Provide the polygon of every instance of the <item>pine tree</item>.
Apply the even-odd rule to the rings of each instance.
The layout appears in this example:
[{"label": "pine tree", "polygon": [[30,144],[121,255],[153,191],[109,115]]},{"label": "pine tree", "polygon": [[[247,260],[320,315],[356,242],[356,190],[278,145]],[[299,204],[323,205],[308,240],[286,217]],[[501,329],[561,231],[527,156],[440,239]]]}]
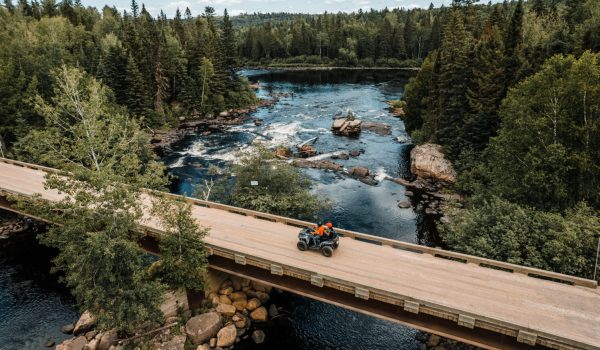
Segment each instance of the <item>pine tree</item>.
[{"label": "pine tree", "polygon": [[147,88],[133,56],[129,55],[127,63],[125,79],[126,91],[127,91],[125,99],[129,111],[132,115],[139,116],[148,116],[148,112],[152,109],[152,100],[149,89]]},{"label": "pine tree", "polygon": [[515,8],[506,32],[505,45],[505,86],[507,88],[515,84],[519,79],[520,74],[519,70],[521,66],[521,61],[520,54],[522,39],[522,29],[524,12],[523,1],[519,0]]},{"label": "pine tree", "polygon": [[236,42],[232,25],[232,23],[229,17],[227,10],[225,9],[223,17],[222,27],[221,32],[221,43],[224,59],[224,64],[227,70],[233,71],[237,65],[237,61]]},{"label": "pine tree", "polygon": [[469,58],[472,48],[472,38],[463,25],[463,16],[461,11],[454,8],[449,17],[449,21],[444,31],[444,36],[438,64],[440,64],[440,72],[438,88],[441,110],[435,133],[435,139],[446,148],[447,154],[451,159],[456,157],[460,152],[460,148],[464,141],[459,137],[464,124],[464,118],[469,110],[466,94],[471,72],[470,67],[471,63]]},{"label": "pine tree", "polygon": [[472,63],[473,70],[471,83],[467,93],[470,108],[470,112],[466,118],[464,126],[461,133],[461,137],[468,148],[477,151],[483,150],[487,144],[490,137],[495,136],[500,123],[497,113],[506,88],[504,85],[503,44],[501,32],[496,26],[490,26],[475,49],[474,59]]},{"label": "pine tree", "polygon": [[545,14],[547,9],[546,8],[545,0],[533,0],[531,7],[533,11],[537,16],[541,16]]},{"label": "pine tree", "polygon": [[406,20],[404,26],[404,41],[407,53],[410,58],[415,58],[416,34],[416,25],[413,20],[410,11],[407,15]]}]

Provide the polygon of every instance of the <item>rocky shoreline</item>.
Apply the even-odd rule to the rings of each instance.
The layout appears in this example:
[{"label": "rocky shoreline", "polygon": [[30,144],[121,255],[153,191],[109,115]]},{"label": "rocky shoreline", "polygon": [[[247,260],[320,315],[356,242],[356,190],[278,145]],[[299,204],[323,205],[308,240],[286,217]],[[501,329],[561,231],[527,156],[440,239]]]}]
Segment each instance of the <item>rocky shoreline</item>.
[{"label": "rocky shoreline", "polygon": [[[76,323],[63,326],[62,331],[73,336],[56,346],[56,350],[121,350],[125,349],[174,350],[194,349],[199,350],[230,350],[235,348],[238,343],[251,341],[255,344],[263,344],[267,337],[264,329],[270,320],[280,317],[283,310],[271,302],[272,288],[246,279],[230,276],[220,283],[215,291],[209,293],[196,305],[189,305],[187,294],[174,292],[161,307],[165,318],[163,325],[153,324],[138,330],[135,334],[126,337],[115,330],[101,331],[96,328],[96,318],[88,312],[84,312]],[[54,341],[48,340],[46,347],[54,347]]]},{"label": "rocky shoreline", "polygon": [[[157,155],[162,156],[172,151],[171,146],[175,143],[180,141],[189,135],[195,134],[197,130],[201,130],[202,134],[207,135],[214,132],[221,132],[228,126],[240,125],[251,119],[250,115],[258,109],[271,107],[284,97],[288,97],[288,94],[270,94],[270,99],[261,99],[257,104],[246,107],[248,108],[232,109],[223,111],[218,114],[195,115],[188,118],[182,117],[180,124],[177,128],[167,129],[159,129],[151,130],[150,147]],[[258,119],[254,119],[255,124],[260,125],[262,121]]]},{"label": "rocky shoreline", "polygon": [[0,239],[5,239],[10,237],[24,232],[28,230],[31,226],[31,220],[19,216],[6,213],[5,215],[0,216]]}]

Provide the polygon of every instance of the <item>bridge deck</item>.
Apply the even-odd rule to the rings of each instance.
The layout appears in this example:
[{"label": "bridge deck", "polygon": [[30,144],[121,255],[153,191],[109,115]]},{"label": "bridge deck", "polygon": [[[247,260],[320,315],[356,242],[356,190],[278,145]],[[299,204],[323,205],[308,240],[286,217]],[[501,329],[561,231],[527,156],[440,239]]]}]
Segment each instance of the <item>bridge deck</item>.
[{"label": "bridge deck", "polygon": [[[284,224],[271,222],[216,209],[194,206],[193,213],[199,224],[212,228],[206,240],[207,244],[251,256],[317,273],[326,276],[370,287],[459,311],[468,315],[476,315],[477,319],[490,320],[500,324],[505,323],[579,344],[582,348],[600,349],[600,293],[598,289],[567,285],[477,266],[472,264],[465,264],[384,246],[380,246],[346,238],[341,238],[340,247],[331,258],[326,258],[315,252],[301,252],[296,249],[298,229]],[[43,189],[44,172],[0,162],[0,189],[26,195],[41,193],[45,198],[54,199],[59,195]],[[149,227],[157,224],[149,222]]]}]

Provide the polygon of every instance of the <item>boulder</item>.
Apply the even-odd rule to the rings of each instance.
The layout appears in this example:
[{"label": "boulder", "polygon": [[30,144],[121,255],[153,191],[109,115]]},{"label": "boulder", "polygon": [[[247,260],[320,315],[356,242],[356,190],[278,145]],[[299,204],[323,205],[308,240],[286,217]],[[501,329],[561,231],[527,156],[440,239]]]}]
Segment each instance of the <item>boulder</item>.
[{"label": "boulder", "polygon": [[252,340],[253,340],[255,344],[262,344],[264,341],[266,336],[264,332],[261,330],[255,330],[252,334]]},{"label": "boulder", "polygon": [[359,150],[351,150],[349,153],[350,156],[354,158],[359,157],[361,155],[361,151]]},{"label": "boulder", "polygon": [[236,314],[232,319],[237,329],[238,328],[244,328],[247,326],[248,322],[247,318],[244,315],[240,314]]},{"label": "boulder", "polygon": [[219,117],[224,118],[231,116],[229,115],[231,114],[227,111],[224,111],[219,113]]},{"label": "boulder", "polygon": [[216,307],[220,302],[220,298],[217,296],[215,296],[210,299],[213,307]]},{"label": "boulder", "polygon": [[269,315],[271,318],[275,317],[279,315],[279,312],[275,304],[271,304],[268,311]]},{"label": "boulder", "polygon": [[210,312],[193,317],[185,324],[186,333],[194,345],[199,345],[206,342],[211,338],[215,337],[222,325],[222,316],[216,312]]},{"label": "boulder", "polygon": [[233,301],[233,305],[237,311],[241,311],[245,309],[247,304],[247,300],[243,299],[245,300],[238,300],[234,302]]},{"label": "boulder", "polygon": [[98,350],[98,346],[100,341],[97,339],[93,339],[87,343],[84,347],[83,350]]},{"label": "boulder", "polygon": [[348,160],[350,156],[349,155],[348,153],[341,153],[339,154],[335,154],[331,156],[331,159],[338,160],[336,159],[343,160]]},{"label": "boulder", "polygon": [[256,309],[261,306],[261,301],[257,298],[252,298],[247,302],[246,307],[247,310],[252,311]]},{"label": "boulder", "polygon": [[45,347],[52,348],[50,347],[54,347],[55,343],[53,340],[49,340],[45,343]]},{"label": "boulder", "polygon": [[369,176],[370,173],[368,168],[362,167],[354,167],[350,169],[349,172],[350,175],[355,177],[362,178]]},{"label": "boulder", "polygon": [[197,350],[210,350],[211,348],[212,347],[208,344],[201,344],[203,345],[199,345],[196,349]]},{"label": "boulder", "polygon": [[456,181],[456,173],[451,163],[445,158],[440,145],[430,143],[416,146],[411,151],[411,173],[420,177],[428,177],[452,183]]},{"label": "boulder", "polygon": [[267,309],[263,306],[261,306],[250,313],[250,317],[253,321],[260,322],[266,322],[268,319],[268,314]]},{"label": "boulder", "polygon": [[226,304],[219,304],[216,310],[219,314],[227,316],[233,316],[237,310],[235,306]]},{"label": "boulder", "polygon": [[228,347],[234,344],[237,336],[237,330],[235,326],[236,325],[228,325],[220,330],[217,335],[217,347],[221,347],[224,348]]},{"label": "boulder", "polygon": [[227,279],[223,281],[220,286],[220,289],[225,289],[229,287],[231,287],[233,286],[233,282],[229,279]]},{"label": "boulder", "polygon": [[229,287],[224,288],[220,290],[219,289],[219,294],[224,295],[230,295],[234,291],[232,286],[227,286]]},{"label": "boulder", "polygon": [[430,347],[434,347],[440,344],[441,340],[441,339],[438,335],[432,334],[429,338],[428,343],[427,341],[427,346]]},{"label": "boulder", "polygon": [[69,334],[73,333],[74,328],[74,324],[66,324],[68,325],[64,325],[61,329],[62,333]]},{"label": "boulder", "polygon": [[390,125],[383,123],[364,121],[361,125],[362,129],[370,131],[382,136],[389,135],[392,133]]},{"label": "boulder", "polygon": [[254,293],[255,297],[259,299],[260,300],[262,304],[264,304],[270,300],[270,297],[268,293],[266,292],[258,291]]},{"label": "boulder", "polygon": [[303,145],[300,147],[298,147],[299,156],[303,158],[308,158],[317,155],[317,151],[313,146],[309,145]]},{"label": "boulder", "polygon": [[83,333],[84,333],[92,329],[95,325],[96,321],[96,317],[92,315],[89,311],[86,310],[81,316],[75,325],[73,330],[73,334],[77,335]]},{"label": "boulder", "polygon": [[360,134],[361,130],[362,121],[356,119],[348,118],[338,118],[340,119],[335,119],[332,125],[332,132],[337,135],[350,136],[357,136]]},{"label": "boulder", "polygon": [[110,330],[110,331],[103,333],[99,341],[98,346],[98,350],[108,350],[112,345],[116,345],[118,339],[118,335],[116,330]]},{"label": "boulder", "polygon": [[398,203],[398,207],[403,209],[410,208],[411,206],[410,202],[406,201],[403,201]]},{"label": "boulder", "polygon": [[[237,301],[243,300],[247,300],[247,296],[245,293],[241,292],[234,292],[228,296],[230,300],[234,302]],[[240,288],[241,290],[241,285]]]},{"label": "boulder", "polygon": [[224,295],[220,295],[218,298],[218,303],[220,304],[224,304],[231,305],[232,303],[231,299],[228,296]]},{"label": "boulder", "polygon": [[83,349],[87,343],[87,341],[85,337],[84,336],[80,336],[80,337],[69,339],[60,344],[56,347],[56,350],[83,350]]},{"label": "boulder", "polygon": [[217,339],[215,338],[211,338],[209,342],[210,349],[211,348],[212,348],[216,347],[217,341]]},{"label": "boulder", "polygon": [[275,155],[279,158],[286,159],[291,157],[292,156],[292,152],[290,148],[286,147],[278,147],[275,151]]},{"label": "boulder", "polygon": [[335,172],[343,170],[343,166],[337,163],[327,160],[317,160],[313,161],[309,160],[302,160],[295,163],[298,167],[305,168],[311,168],[327,170],[335,171]]}]

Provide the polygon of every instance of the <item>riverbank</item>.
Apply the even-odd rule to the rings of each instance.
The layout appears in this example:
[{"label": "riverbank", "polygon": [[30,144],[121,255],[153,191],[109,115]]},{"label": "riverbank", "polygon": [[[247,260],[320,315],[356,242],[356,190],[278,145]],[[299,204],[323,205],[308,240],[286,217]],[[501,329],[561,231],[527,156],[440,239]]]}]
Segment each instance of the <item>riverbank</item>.
[{"label": "riverbank", "polygon": [[[63,326],[63,332],[73,336],[56,346],[56,350],[118,350],[136,348],[155,350],[173,350],[196,349],[200,350],[219,349],[246,348],[268,342],[268,324],[275,319],[285,317],[283,309],[279,307],[272,301],[271,294],[277,292],[268,286],[242,278],[215,273],[208,275],[206,293],[187,294],[179,292],[171,292],[167,294],[161,307],[164,317],[163,324],[149,324],[139,329],[133,334],[123,334],[114,330],[102,331],[96,328],[96,318],[88,312],[84,312],[77,322]],[[45,346],[50,347],[54,346],[54,341],[49,341]]]}]

